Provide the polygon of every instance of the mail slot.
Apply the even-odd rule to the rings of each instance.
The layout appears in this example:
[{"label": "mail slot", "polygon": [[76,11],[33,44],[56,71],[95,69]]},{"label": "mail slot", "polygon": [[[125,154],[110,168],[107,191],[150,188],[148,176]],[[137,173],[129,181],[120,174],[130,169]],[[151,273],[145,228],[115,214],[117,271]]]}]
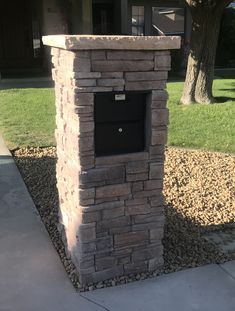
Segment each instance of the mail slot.
[{"label": "mail slot", "polygon": [[133,92],[117,93],[110,92],[112,93],[95,93],[95,152],[97,156],[107,155],[136,152],[143,151],[145,148],[145,127],[146,93]]}]

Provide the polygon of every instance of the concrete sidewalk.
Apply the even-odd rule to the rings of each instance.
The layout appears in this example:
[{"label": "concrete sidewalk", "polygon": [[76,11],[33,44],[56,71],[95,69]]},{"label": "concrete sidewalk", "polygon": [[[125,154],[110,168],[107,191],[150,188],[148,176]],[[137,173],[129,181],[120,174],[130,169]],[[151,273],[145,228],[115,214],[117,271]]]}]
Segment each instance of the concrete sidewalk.
[{"label": "concrete sidewalk", "polygon": [[119,311],[131,310],[160,311],[189,311],[193,310],[208,311],[235,311],[235,261],[221,265],[210,265],[163,276],[157,278],[125,285],[80,294],[76,293],[66,274],[57,254],[39,217],[33,202],[10,155],[0,135],[0,311],[98,311],[102,310]]}]

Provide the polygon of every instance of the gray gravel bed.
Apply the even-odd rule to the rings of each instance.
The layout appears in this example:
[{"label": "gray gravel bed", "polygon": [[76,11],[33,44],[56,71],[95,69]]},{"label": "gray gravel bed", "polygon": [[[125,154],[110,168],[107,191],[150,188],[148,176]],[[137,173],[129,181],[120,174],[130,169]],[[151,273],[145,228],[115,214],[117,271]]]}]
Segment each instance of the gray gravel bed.
[{"label": "gray gravel bed", "polygon": [[235,223],[235,157],[228,155],[203,151],[168,148],[165,154],[166,158],[165,167],[164,192],[166,200],[165,214],[166,218],[164,240],[164,256],[165,264],[164,271],[160,271],[150,274],[140,274],[127,277],[120,277],[83,288],[80,288],[75,272],[75,268],[70,260],[66,255],[57,227],[58,217],[58,196],[56,185],[55,165],[56,161],[56,151],[54,147],[47,148],[26,148],[13,151],[16,163],[26,184],[57,251],[75,287],[81,290],[88,290],[127,283],[132,281],[154,276],[161,273],[167,273],[190,267],[194,267],[210,263],[220,263],[232,259],[202,237],[207,232],[223,230]]}]

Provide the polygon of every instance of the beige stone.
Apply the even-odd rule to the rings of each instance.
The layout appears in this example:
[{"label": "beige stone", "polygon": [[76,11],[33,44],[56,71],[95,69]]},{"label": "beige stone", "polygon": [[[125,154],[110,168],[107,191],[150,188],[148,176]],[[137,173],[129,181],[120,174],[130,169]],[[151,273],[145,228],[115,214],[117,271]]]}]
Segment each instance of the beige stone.
[{"label": "beige stone", "polygon": [[181,38],[178,36],[106,36],[84,35],[52,35],[50,36],[44,36],[43,41],[44,45],[70,50],[107,50],[105,49],[114,50],[162,50],[179,49],[181,44]]},{"label": "beige stone", "polygon": [[154,55],[153,51],[113,51],[109,52],[108,50],[107,55],[107,59],[110,60],[153,60],[154,56]]}]

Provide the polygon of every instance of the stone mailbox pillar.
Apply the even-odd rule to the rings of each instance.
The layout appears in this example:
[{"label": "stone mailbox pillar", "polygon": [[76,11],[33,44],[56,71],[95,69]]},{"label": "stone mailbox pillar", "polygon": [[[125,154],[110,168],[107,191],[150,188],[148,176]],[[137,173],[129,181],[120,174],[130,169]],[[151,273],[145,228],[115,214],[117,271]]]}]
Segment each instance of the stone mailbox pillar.
[{"label": "stone mailbox pillar", "polygon": [[162,188],[163,184],[164,148],[167,138],[168,111],[166,107],[167,97],[166,87],[167,75],[170,68],[170,49],[180,48],[180,37],[88,36],[74,36],[62,35],[43,37],[44,44],[52,47],[53,77],[55,82],[56,104],[57,178],[60,203],[60,221],[65,245],[68,253],[76,267],[81,284],[85,285],[120,276],[144,272],[150,272],[160,269],[163,264],[163,249],[162,242],[164,221]]}]

